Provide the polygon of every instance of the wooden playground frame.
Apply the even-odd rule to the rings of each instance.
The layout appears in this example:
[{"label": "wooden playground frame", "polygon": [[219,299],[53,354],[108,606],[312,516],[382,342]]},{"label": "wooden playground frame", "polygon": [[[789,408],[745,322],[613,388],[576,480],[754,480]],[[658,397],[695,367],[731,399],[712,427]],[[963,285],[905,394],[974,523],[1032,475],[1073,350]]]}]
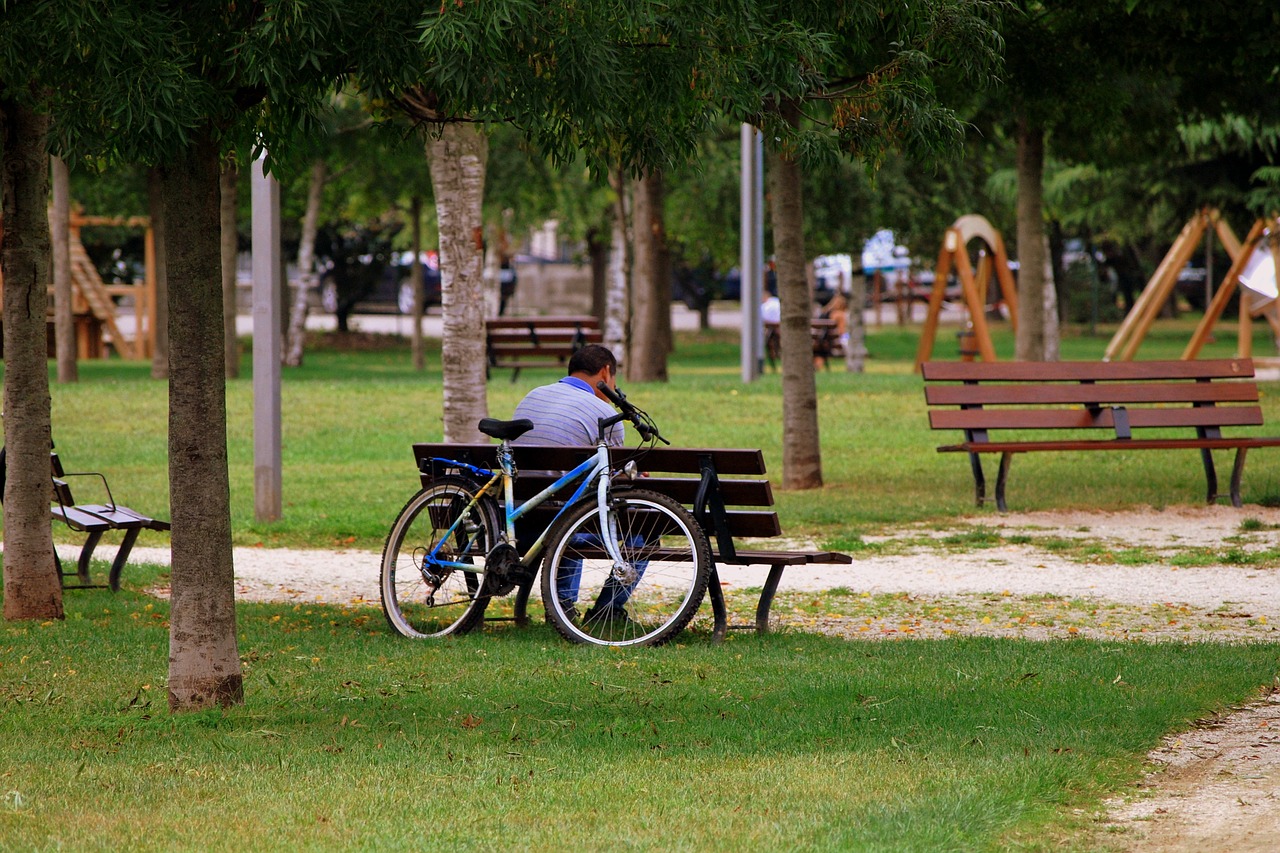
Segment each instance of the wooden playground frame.
[{"label": "wooden playground frame", "polygon": [[[915,370],[919,372],[921,364],[931,359],[949,275],[954,267],[968,313],[975,350],[963,353],[966,360],[978,355],[984,362],[993,362],[997,359],[986,318],[986,298],[993,272],[1000,286],[1002,297],[1010,313],[1010,320],[1015,330],[1017,322],[1017,301],[1016,284],[1009,269],[1007,252],[1000,232],[982,215],[968,214],[959,218],[945,232],[936,267],[933,288],[930,294],[927,313],[915,360]],[[976,239],[982,241],[988,251],[980,255],[976,272],[969,258],[968,244]]]},{"label": "wooden playground frame", "polygon": [[[72,213],[69,222],[69,241],[72,287],[72,310],[78,360],[106,358],[112,349],[122,358],[128,360],[146,360],[154,355],[156,322],[155,237],[148,217],[101,217]],[[144,229],[144,256],[145,274],[142,283],[108,285],[102,279],[84,247],[80,235],[83,227],[106,226]],[[115,297],[130,297],[133,301],[134,327],[132,336],[126,336],[120,326]],[[53,288],[50,282],[47,321],[51,330],[53,325]],[[0,291],[4,281],[0,276]]]},{"label": "wooden playground frame", "polygon": [[[1245,265],[1263,239],[1270,238],[1273,255],[1280,266],[1280,247],[1276,244],[1280,231],[1280,219],[1257,219],[1243,243],[1216,209],[1205,207],[1192,216],[1182,229],[1104,351],[1103,361],[1132,361],[1155,320],[1173,295],[1179,273],[1187,264],[1193,253],[1210,234],[1216,235],[1233,263],[1208,305],[1181,357],[1185,360],[1196,359],[1235,292]],[[1239,311],[1237,357],[1247,358],[1252,356],[1252,322],[1254,317],[1263,316],[1280,339],[1280,299],[1259,303],[1252,299],[1241,298]]]}]

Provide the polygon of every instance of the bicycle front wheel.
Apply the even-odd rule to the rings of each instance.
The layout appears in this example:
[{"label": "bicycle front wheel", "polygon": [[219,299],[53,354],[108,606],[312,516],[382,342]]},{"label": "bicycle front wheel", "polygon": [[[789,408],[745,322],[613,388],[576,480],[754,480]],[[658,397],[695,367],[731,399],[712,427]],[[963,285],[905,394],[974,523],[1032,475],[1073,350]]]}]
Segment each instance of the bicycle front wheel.
[{"label": "bicycle front wheel", "polygon": [[[409,638],[437,637],[469,631],[482,621],[489,596],[480,592],[485,589],[485,558],[497,540],[499,528],[495,504],[488,496],[474,502],[477,486],[464,478],[448,476],[439,478],[412,498],[394,521],[384,548],[381,566],[381,595],[383,611],[392,629]],[[436,560],[475,568],[442,567],[427,559],[434,553]]]},{"label": "bicycle front wheel", "polygon": [[616,491],[610,501],[606,518],[623,560],[618,566],[607,552],[596,501],[589,499],[570,509],[551,534],[543,566],[541,588],[546,615],[564,637],[575,642],[617,646],[661,645],[687,627],[704,599],[710,573],[710,548],[700,526],[679,502],[660,494],[639,490]]}]

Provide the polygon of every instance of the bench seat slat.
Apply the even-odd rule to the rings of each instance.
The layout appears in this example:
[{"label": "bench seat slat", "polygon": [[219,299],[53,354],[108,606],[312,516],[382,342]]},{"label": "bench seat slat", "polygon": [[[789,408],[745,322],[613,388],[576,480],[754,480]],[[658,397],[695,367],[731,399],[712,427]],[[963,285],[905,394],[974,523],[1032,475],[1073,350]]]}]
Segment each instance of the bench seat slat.
[{"label": "bench seat slat", "polygon": [[1118,451],[1156,449],[1234,449],[1243,447],[1248,449],[1280,446],[1280,437],[1252,437],[1244,438],[1203,439],[1193,438],[1148,439],[1144,438],[1125,439],[996,441],[986,442],[975,441],[937,447],[938,452],[1014,453],[1048,451],[1109,450]]}]

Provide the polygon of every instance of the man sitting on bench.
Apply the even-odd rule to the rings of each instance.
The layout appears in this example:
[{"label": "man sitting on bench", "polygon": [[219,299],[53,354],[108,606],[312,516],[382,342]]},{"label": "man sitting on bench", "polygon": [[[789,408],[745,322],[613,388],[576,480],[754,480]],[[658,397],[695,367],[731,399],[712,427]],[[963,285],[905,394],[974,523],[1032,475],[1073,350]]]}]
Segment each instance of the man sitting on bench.
[{"label": "man sitting on bench", "polygon": [[[598,344],[587,344],[570,356],[566,376],[555,383],[532,389],[516,407],[512,418],[530,420],[536,426],[512,442],[518,445],[595,446],[599,433],[599,419],[611,417],[617,413],[597,386],[601,382],[616,390],[617,360],[610,350]],[[624,609],[634,587],[643,575],[648,562],[636,564],[637,573],[635,581],[628,585],[617,583],[612,577],[606,582],[596,603],[583,615],[587,622],[604,621],[618,623],[630,621]],[[569,557],[558,567],[563,589],[572,591],[572,599],[562,602],[567,613],[574,613],[582,560]],[[622,422],[610,426],[606,442],[612,447],[624,446],[624,434]],[[581,535],[578,544],[603,545],[595,536]],[[644,545],[642,541],[628,544]]]}]

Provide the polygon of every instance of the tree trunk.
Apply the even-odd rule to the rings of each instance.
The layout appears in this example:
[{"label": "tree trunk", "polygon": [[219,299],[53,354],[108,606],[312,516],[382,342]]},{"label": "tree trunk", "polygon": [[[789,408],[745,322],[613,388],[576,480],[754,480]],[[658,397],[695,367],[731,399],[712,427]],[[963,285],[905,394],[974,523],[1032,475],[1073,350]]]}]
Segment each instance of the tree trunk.
[{"label": "tree trunk", "polygon": [[1044,336],[1044,361],[1058,361],[1060,357],[1060,331],[1059,308],[1056,280],[1051,262],[1052,253],[1047,237],[1044,243],[1044,274],[1043,317],[1045,329]]},{"label": "tree trunk", "polygon": [[46,319],[48,297],[50,238],[47,206],[49,166],[46,141],[50,118],[14,101],[0,100],[0,156],[2,160],[0,234],[0,272],[3,276],[4,440],[7,465],[3,497],[4,546],[3,561],[4,618],[8,620],[63,619],[61,580],[52,541],[49,507],[51,471],[49,457],[51,441]]},{"label": "tree trunk", "polygon": [[1017,177],[1017,244],[1019,260],[1018,297],[1018,322],[1015,345],[1015,359],[1022,361],[1043,361],[1045,357],[1045,231],[1043,215],[1043,129],[1030,124],[1026,119],[1019,118],[1016,123],[1017,149],[1016,161]]},{"label": "tree trunk", "polygon": [[847,319],[848,341],[846,345],[846,368],[848,372],[863,373],[865,369],[865,360],[868,353],[866,345],[866,332],[864,308],[866,303],[866,276],[862,274],[855,274],[850,276],[850,289],[847,310]]},{"label": "tree trunk", "polygon": [[438,217],[443,322],[442,357],[444,441],[449,442],[471,442],[484,440],[476,424],[488,414],[484,325],[483,262],[484,258],[482,208],[488,141],[481,129],[472,123],[445,124],[426,146]]},{"label": "tree trunk", "polygon": [[57,156],[51,158],[53,189],[53,205],[50,225],[52,244],[57,379],[59,383],[74,383],[78,381],[77,346],[73,312],[73,293],[70,254],[70,197],[69,172],[65,162]]},{"label": "tree trunk", "polygon": [[208,129],[198,130],[188,148],[161,169],[164,205],[184,226],[166,234],[173,289],[168,320],[170,345],[169,464],[172,547],[169,679],[169,706],[175,712],[243,703],[243,681],[237,645],[227,452],[223,313],[219,247],[220,205],[219,150]]},{"label": "tree trunk", "polygon": [[238,229],[237,212],[238,190],[238,167],[232,159],[225,163],[220,175],[220,223],[225,375],[228,380],[238,378],[240,371],[240,353],[237,332],[238,302],[237,278],[238,258]]},{"label": "tree trunk", "polygon": [[425,371],[426,363],[423,330],[423,320],[425,296],[425,286],[422,262],[421,208],[422,204],[420,196],[414,194],[410,200],[411,237],[413,260],[410,270],[410,279],[413,290],[413,300],[411,334],[411,350],[413,369],[418,372]]},{"label": "tree trunk", "polygon": [[634,210],[634,258],[632,270],[633,314],[631,333],[631,352],[626,367],[626,375],[629,382],[668,381],[667,357],[672,345],[670,267],[664,220],[665,190],[661,172],[648,172],[633,184]]},{"label": "tree trunk", "polygon": [[299,280],[293,296],[286,339],[285,365],[295,367],[303,365],[306,323],[308,312],[308,295],[316,283],[314,250],[324,186],[328,179],[326,162],[322,159],[313,161],[306,206],[302,223],[298,254],[298,264]]},{"label": "tree trunk", "polygon": [[[809,489],[823,486],[817,410],[816,384],[811,332],[811,299],[805,272],[805,252],[803,231],[802,176],[799,164],[782,152],[774,152],[770,170],[771,216],[781,312],[779,326],[783,400],[783,489]],[[782,106],[782,117],[794,126],[799,121],[799,110],[792,101]]]},{"label": "tree trunk", "polygon": [[603,328],[606,311],[610,252],[609,244],[600,239],[600,229],[594,226],[587,230],[587,251],[590,262],[592,289],[592,314],[600,321]]},{"label": "tree trunk", "polygon": [[155,343],[152,357],[151,376],[155,379],[164,379],[169,377],[169,333],[168,324],[169,294],[167,268],[166,225],[167,215],[161,177],[158,169],[152,168],[148,175],[148,191],[149,211],[155,246],[155,272],[153,277],[155,282]]},{"label": "tree trunk", "polygon": [[630,256],[628,186],[620,168],[610,173],[610,181],[616,195],[612,220],[611,240],[605,298],[605,313],[602,339],[604,344],[624,366],[628,359],[629,289],[632,261]]}]

